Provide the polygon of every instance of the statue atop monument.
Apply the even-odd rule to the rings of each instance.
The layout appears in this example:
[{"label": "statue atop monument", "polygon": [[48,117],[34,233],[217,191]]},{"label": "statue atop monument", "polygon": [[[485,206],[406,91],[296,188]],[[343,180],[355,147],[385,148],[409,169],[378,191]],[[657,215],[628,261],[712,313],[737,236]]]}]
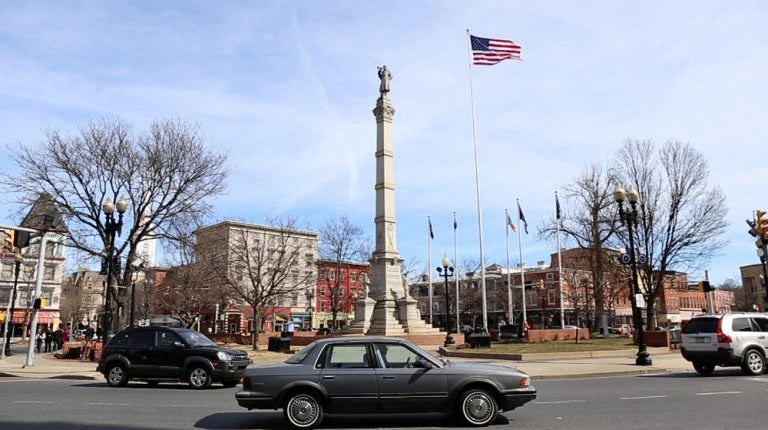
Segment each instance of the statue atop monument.
[{"label": "statue atop monument", "polygon": [[388,70],[386,65],[378,68],[378,75],[381,81],[380,86],[380,92],[382,96],[386,95],[390,90],[389,82],[393,77],[392,73]]}]

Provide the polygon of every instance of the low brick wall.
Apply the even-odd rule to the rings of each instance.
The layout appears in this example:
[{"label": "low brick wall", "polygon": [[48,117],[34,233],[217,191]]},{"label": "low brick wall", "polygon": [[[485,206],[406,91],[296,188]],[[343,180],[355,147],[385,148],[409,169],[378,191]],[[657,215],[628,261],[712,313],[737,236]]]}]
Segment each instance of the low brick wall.
[{"label": "low brick wall", "polygon": [[[413,343],[420,346],[426,346],[443,345],[445,338],[445,332],[435,334],[423,334],[394,336],[408,340]],[[318,339],[338,337],[346,336],[338,333],[321,335],[316,332],[304,331],[302,332],[295,332],[291,340],[291,347],[298,347],[305,346]],[[220,343],[232,343],[244,345],[251,345],[251,335],[229,334],[207,335],[213,340]],[[260,333],[258,342],[259,348],[267,349],[268,345],[268,338],[275,336],[281,336],[281,332],[268,332],[264,333]],[[452,336],[458,342],[464,341],[458,335],[454,333]]]},{"label": "low brick wall", "polygon": [[[667,331],[644,331],[644,339],[646,346],[651,347],[665,347],[670,348],[671,346],[669,335]],[[638,344],[637,333],[634,336],[634,344],[637,345]]]},{"label": "low brick wall", "polygon": [[[577,331],[578,330],[572,329],[563,330],[559,329],[529,329],[527,340],[532,343],[541,343],[549,341],[562,340],[575,340]],[[590,339],[590,334],[588,329],[579,329],[578,334],[580,339]]]}]

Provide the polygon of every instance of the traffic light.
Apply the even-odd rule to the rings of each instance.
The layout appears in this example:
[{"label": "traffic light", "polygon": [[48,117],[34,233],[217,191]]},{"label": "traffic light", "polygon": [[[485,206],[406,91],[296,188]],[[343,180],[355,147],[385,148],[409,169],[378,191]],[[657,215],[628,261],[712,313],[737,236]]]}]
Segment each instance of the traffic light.
[{"label": "traffic light", "polygon": [[14,251],[14,247],[15,235],[16,231],[12,229],[6,229],[4,230],[5,236],[3,240],[3,250],[8,250],[12,252]]},{"label": "traffic light", "polygon": [[30,241],[31,233],[27,231],[15,231],[15,234],[13,243],[15,248],[19,249],[28,247]]},{"label": "traffic light", "polygon": [[757,210],[755,213],[755,229],[757,232],[759,238],[765,241],[768,241],[768,218],[766,218],[767,212],[763,210]]},{"label": "traffic light", "polygon": [[713,290],[713,289],[710,284],[709,281],[705,280],[697,283],[697,289],[701,292],[707,293]]}]

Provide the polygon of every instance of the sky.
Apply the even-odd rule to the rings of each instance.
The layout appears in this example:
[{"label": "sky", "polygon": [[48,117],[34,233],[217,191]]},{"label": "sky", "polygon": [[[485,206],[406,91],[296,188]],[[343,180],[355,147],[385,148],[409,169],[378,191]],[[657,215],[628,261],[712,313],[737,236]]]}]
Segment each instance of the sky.
[{"label": "sky", "polygon": [[[764,163],[768,159],[766,111],[768,96],[768,3],[761,1],[454,1],[395,0],[385,1],[81,1],[75,2],[6,0],[0,3],[0,157],[7,172],[16,169],[8,157],[8,145],[42,143],[47,127],[72,135],[89,121],[116,116],[143,130],[155,119],[175,118],[197,124],[210,147],[229,153],[229,191],[212,201],[217,212],[210,222],[231,219],[260,223],[269,215],[282,214],[299,218],[315,229],[342,214],[374,236],[376,123],[372,113],[378,94],[377,66],[386,65],[392,72],[390,99],[395,109],[393,139],[399,253],[421,271],[429,266],[427,216],[433,223],[432,266],[454,253],[453,216],[456,212],[458,260],[479,259],[477,184],[480,190],[485,264],[520,261],[516,235],[507,236],[505,208],[513,214],[519,198],[532,234],[522,236],[523,260],[528,267],[556,252],[555,241],[539,239],[534,232],[554,215],[554,192],[569,183],[590,163],[608,163],[624,139],[679,140],[699,150],[709,162],[711,183],[725,190],[728,208],[727,246],[709,263],[709,279],[717,284],[730,277],[740,282],[739,266],[759,263],[745,221],[755,209],[768,209]],[[510,39],[522,46],[522,61],[505,61],[493,66],[469,67],[467,29],[476,36]],[[12,198],[0,199],[0,224],[14,224]],[[476,184],[471,101],[474,105],[479,173]]]}]

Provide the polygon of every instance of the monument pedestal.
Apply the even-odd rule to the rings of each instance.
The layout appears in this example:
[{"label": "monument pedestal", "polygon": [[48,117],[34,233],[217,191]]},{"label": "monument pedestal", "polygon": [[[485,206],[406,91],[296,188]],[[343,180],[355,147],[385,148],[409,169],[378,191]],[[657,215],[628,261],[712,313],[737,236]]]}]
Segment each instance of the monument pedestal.
[{"label": "monument pedestal", "polygon": [[376,303],[377,302],[369,297],[367,297],[357,301],[356,305],[354,322],[344,330],[344,333],[349,334],[364,334],[369,330],[371,318]]},{"label": "monument pedestal", "polygon": [[409,296],[403,299],[397,300],[399,319],[400,323],[409,334],[436,334],[441,333],[439,329],[433,327],[428,323],[422,320],[420,312],[418,308],[418,302]]}]

